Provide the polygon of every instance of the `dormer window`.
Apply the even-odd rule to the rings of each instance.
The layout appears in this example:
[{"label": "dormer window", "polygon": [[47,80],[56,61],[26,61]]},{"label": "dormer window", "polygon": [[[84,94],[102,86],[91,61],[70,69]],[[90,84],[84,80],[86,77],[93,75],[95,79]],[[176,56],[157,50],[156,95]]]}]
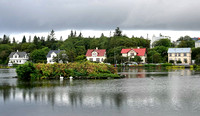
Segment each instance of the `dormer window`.
[{"label": "dormer window", "polygon": [[95,57],[97,56],[97,52],[92,52],[92,56]]},{"label": "dormer window", "polygon": [[17,55],[15,55],[15,58],[17,58]]}]

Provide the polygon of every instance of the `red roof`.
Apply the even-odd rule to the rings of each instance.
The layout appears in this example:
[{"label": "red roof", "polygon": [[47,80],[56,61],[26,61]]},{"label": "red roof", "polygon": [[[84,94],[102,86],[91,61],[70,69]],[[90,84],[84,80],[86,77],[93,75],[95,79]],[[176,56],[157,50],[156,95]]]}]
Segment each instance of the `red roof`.
[{"label": "red roof", "polygon": [[104,56],[104,55],[106,51],[105,49],[89,49],[86,54],[86,56],[92,56],[92,52],[95,51],[99,54],[96,56]]},{"label": "red roof", "polygon": [[146,52],[146,48],[137,48],[131,49],[133,48],[129,48],[127,49],[122,49],[121,52],[122,54],[127,53],[131,50],[134,50],[137,54],[137,56],[144,56]]}]

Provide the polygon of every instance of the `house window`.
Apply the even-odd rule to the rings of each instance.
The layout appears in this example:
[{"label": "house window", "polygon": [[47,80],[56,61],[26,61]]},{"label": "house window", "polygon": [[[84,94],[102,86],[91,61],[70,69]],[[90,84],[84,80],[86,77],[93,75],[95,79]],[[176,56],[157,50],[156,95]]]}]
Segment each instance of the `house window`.
[{"label": "house window", "polygon": [[15,55],[15,58],[17,58],[17,55]]},{"label": "house window", "polygon": [[184,62],[187,63],[187,59],[184,59]]},{"label": "house window", "polygon": [[172,56],[171,52],[170,55],[171,56]]},{"label": "house window", "polygon": [[99,62],[100,62],[100,58],[97,58],[96,61]]},{"label": "house window", "polygon": [[177,56],[177,53],[175,53],[175,56]]},{"label": "house window", "polygon": [[97,55],[96,51],[95,53],[94,51],[92,54],[93,57],[96,57]]},{"label": "house window", "polygon": [[134,53],[132,53],[129,55],[134,56]]},{"label": "house window", "polygon": [[103,62],[103,57],[101,61]]},{"label": "house window", "polygon": [[180,52],[178,55],[179,56],[181,56]]},{"label": "house window", "polygon": [[93,61],[93,58],[89,58],[90,61]]},{"label": "house window", "polygon": [[187,53],[184,53],[184,56],[187,56]]}]

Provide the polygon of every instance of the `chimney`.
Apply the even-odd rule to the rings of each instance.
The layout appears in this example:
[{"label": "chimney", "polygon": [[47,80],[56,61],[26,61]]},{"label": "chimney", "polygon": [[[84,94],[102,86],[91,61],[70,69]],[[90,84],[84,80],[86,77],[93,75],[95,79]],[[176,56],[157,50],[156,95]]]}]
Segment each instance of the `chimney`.
[{"label": "chimney", "polygon": [[137,49],[140,49],[140,47],[137,47]]},{"label": "chimney", "polygon": [[96,50],[98,50],[98,47],[96,47]]},{"label": "chimney", "polygon": [[17,51],[18,53],[18,50]]}]

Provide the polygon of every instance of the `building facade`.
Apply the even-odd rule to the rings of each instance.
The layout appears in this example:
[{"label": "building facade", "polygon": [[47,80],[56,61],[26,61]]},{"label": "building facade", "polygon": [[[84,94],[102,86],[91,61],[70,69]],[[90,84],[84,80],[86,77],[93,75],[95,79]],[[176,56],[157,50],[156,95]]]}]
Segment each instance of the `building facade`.
[{"label": "building facade", "polygon": [[20,52],[17,50],[16,52],[12,52],[9,56],[9,61],[8,66],[12,66],[14,64],[23,64],[29,60],[29,58],[28,53],[24,52]]},{"label": "building facade", "polygon": [[182,63],[181,64],[187,65],[191,64],[191,52],[192,54],[191,48],[169,48],[168,51],[168,62],[170,62],[170,60],[173,60],[176,65],[178,61]]},{"label": "building facade", "polygon": [[[56,62],[53,60],[55,56],[56,58],[58,54],[62,51],[64,50],[50,50],[47,55],[46,57],[47,59],[47,63],[53,64],[54,63]],[[59,61],[59,63],[62,63],[62,61]]]},{"label": "building facade", "polygon": [[121,53],[123,57],[128,57],[128,59],[133,58],[136,56],[140,56],[142,60],[141,64],[142,63],[146,63],[147,59],[146,48],[130,48],[126,49],[122,49],[121,52]]},{"label": "building facade", "polygon": [[90,61],[103,63],[103,62],[106,58],[106,50],[105,49],[101,49],[95,48],[97,49],[91,49],[87,50],[86,57],[86,59]]},{"label": "building facade", "polygon": [[195,48],[196,48],[200,47],[200,40],[199,40],[195,42]]},{"label": "building facade", "polygon": [[167,36],[159,35],[157,38],[154,34],[152,37],[152,39],[150,45],[151,48],[155,47],[153,45],[153,43],[156,41],[158,41],[162,39],[167,39],[171,40],[171,37]]}]

